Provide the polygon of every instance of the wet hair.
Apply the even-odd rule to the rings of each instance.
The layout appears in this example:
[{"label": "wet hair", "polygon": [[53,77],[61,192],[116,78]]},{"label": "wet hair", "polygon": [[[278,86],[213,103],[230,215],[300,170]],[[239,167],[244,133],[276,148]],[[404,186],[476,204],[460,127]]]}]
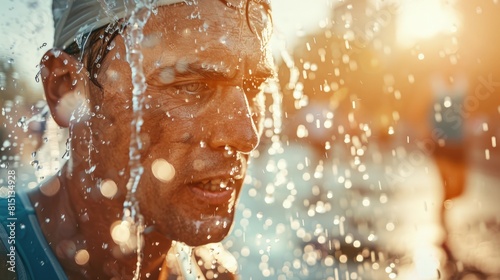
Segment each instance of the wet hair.
[{"label": "wet hair", "polygon": [[[119,33],[115,31],[110,33],[107,29],[109,25],[107,25],[98,29],[83,37],[82,41],[85,42],[84,45],[89,46],[85,51],[83,57],[80,57],[83,63],[86,65],[89,72],[89,76],[90,80],[97,86],[102,89],[102,87],[97,80],[97,75],[100,68],[100,63],[107,55],[112,48],[110,47],[110,43],[114,41],[115,38]],[[74,42],[65,49],[66,53],[77,56],[82,54],[80,48],[76,42]]]},{"label": "wet hair", "polygon": [[[69,45],[65,50],[66,53],[76,56],[80,56],[81,61],[85,64],[89,72],[89,80],[102,90],[102,85],[98,82],[97,78],[100,67],[100,64],[104,59],[112,48],[110,45],[119,33],[117,32],[118,28],[111,28],[110,23],[88,34],[84,35],[81,41],[85,43],[81,47],[75,42]],[[246,21],[252,32],[254,32],[251,23],[250,12],[251,2],[261,5],[272,22],[271,11],[271,7],[268,1],[264,0],[247,0],[245,6]],[[230,3],[229,0],[218,0],[224,3],[228,7],[237,9],[238,8]],[[85,51],[82,56],[82,47]]]}]

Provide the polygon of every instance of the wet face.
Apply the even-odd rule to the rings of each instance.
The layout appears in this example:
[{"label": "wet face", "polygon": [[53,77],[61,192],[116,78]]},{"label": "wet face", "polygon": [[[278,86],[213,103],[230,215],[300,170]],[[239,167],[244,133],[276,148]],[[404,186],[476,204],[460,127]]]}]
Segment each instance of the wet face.
[{"label": "wet face", "polygon": [[[250,17],[252,24],[247,25],[247,15],[234,7],[229,7],[218,1],[199,1],[199,5],[191,6],[182,4],[166,7],[159,7],[157,15],[152,15],[144,30],[145,35],[143,47],[144,65],[147,87],[144,97],[143,123],[141,131],[142,150],[141,159],[144,170],[137,192],[141,213],[145,216],[147,230],[155,230],[170,239],[183,241],[192,246],[219,241],[227,234],[233,219],[235,203],[242,186],[248,155],[259,144],[259,123],[262,112],[258,102],[262,98],[261,85],[271,74],[272,65],[266,43],[261,39],[268,30],[265,23],[267,19],[264,9],[256,4],[251,6]],[[129,170],[129,147],[132,113],[131,95],[132,85],[130,67],[125,61],[125,47],[122,37],[118,36],[113,49],[102,64],[98,79],[103,89],[92,88],[90,104],[94,113],[86,128],[78,129],[81,138],[92,130],[92,144],[95,148],[89,159],[97,164],[94,174],[103,180],[111,180],[117,183],[119,192],[112,200],[122,204]],[[80,144],[80,154],[88,153],[88,144]]]}]

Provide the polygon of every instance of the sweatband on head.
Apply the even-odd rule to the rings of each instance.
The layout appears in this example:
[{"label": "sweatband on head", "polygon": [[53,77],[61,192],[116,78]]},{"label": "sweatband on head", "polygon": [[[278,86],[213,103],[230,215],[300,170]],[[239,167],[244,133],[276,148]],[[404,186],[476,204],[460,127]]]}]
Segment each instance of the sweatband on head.
[{"label": "sweatband on head", "polygon": [[[127,9],[124,2],[127,0],[116,0],[112,1],[108,0],[53,0],[52,8],[55,28],[54,43],[54,47],[64,49],[74,42],[77,36],[89,33],[114,21],[113,15],[119,19],[129,15],[131,11]],[[167,5],[184,2],[184,0],[157,0],[157,6]],[[105,10],[102,5],[107,6]]]}]

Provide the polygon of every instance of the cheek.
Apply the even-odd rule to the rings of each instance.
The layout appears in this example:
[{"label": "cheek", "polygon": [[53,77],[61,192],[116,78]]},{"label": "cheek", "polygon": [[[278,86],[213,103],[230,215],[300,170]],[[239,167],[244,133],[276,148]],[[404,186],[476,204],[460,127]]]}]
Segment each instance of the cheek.
[{"label": "cheek", "polygon": [[[178,190],[176,190],[177,182],[175,181],[180,174],[175,173],[175,175],[170,178],[162,178],[165,174],[164,172],[160,172],[160,178],[156,178],[152,165],[155,160],[149,158],[146,163],[143,164],[144,172],[141,178],[141,181],[137,190],[138,199],[142,203],[140,208],[144,208],[145,213],[148,213],[150,217],[156,217],[155,213],[161,213],[171,207],[172,202],[179,201]],[[165,181],[162,179],[173,179],[170,181]],[[157,161],[165,161],[162,159],[157,159]]]},{"label": "cheek", "polygon": [[125,126],[131,122],[132,116],[132,106],[131,101],[129,96],[130,92],[126,93],[118,92],[119,91],[104,90],[100,104],[98,108],[96,108],[96,115],[101,116],[107,121],[114,125],[121,126]]},{"label": "cheek", "polygon": [[130,138],[131,124],[131,110],[127,107],[128,102],[114,93],[108,92],[104,92],[102,101],[99,106],[95,108],[94,114],[90,122],[89,128],[94,140],[94,145],[99,146],[100,153],[109,155],[110,153],[115,160],[124,156],[128,156],[128,149]]},{"label": "cheek", "polygon": [[144,110],[143,121],[143,131],[149,134],[152,145],[161,142],[162,144],[177,143],[184,143],[188,142],[196,131],[197,124],[200,120],[196,118],[196,114],[190,113],[193,109],[184,102],[180,103],[173,99],[171,99],[163,104],[159,103],[151,103],[152,108],[146,109]]}]

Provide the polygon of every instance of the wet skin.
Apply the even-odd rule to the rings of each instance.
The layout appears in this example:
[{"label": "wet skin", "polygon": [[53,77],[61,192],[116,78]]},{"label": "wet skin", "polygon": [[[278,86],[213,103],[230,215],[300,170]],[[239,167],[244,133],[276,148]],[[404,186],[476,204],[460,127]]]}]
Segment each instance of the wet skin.
[{"label": "wet skin", "polygon": [[[218,1],[199,1],[199,5],[191,6],[180,4],[158,8],[158,15],[152,15],[144,29],[143,62],[147,86],[144,101],[141,160],[144,170],[136,194],[145,223],[145,242],[142,276],[151,272],[151,279],[156,279],[172,240],[179,240],[193,246],[220,241],[228,234],[233,219],[236,200],[241,189],[249,153],[259,145],[261,110],[257,101],[262,94],[259,85],[272,75],[272,64],[265,40],[261,40],[269,31],[266,24],[255,20],[251,31],[245,14]],[[111,225],[122,217],[129,171],[129,150],[132,114],[131,93],[132,87],[130,66],[125,60],[126,54],[123,38],[117,35],[114,47],[102,62],[98,78],[101,89],[89,81],[85,70],[78,71],[78,62],[72,57],[58,50],[49,51],[43,61],[42,75],[48,103],[54,118],[60,125],[70,127],[71,157],[58,177],[45,182],[39,190],[31,195],[43,232],[65,269],[72,278],[81,278],[82,273],[89,278],[131,277],[135,268],[135,255],[122,247],[122,251],[110,236]],[[152,163],[159,159],[165,160],[173,166],[176,174],[169,180],[160,179],[152,173]],[[86,97],[70,119],[64,108],[68,102],[61,101],[69,95],[77,102],[82,95]],[[102,194],[99,187],[103,180],[112,180],[118,187],[117,193],[109,198]],[[90,258],[85,265],[76,265],[73,254],[80,249],[88,250]],[[256,4],[251,19],[263,18],[264,10]],[[194,11],[200,17],[190,18]],[[164,176],[167,171],[159,170]],[[224,187],[219,190],[220,181]]]}]

